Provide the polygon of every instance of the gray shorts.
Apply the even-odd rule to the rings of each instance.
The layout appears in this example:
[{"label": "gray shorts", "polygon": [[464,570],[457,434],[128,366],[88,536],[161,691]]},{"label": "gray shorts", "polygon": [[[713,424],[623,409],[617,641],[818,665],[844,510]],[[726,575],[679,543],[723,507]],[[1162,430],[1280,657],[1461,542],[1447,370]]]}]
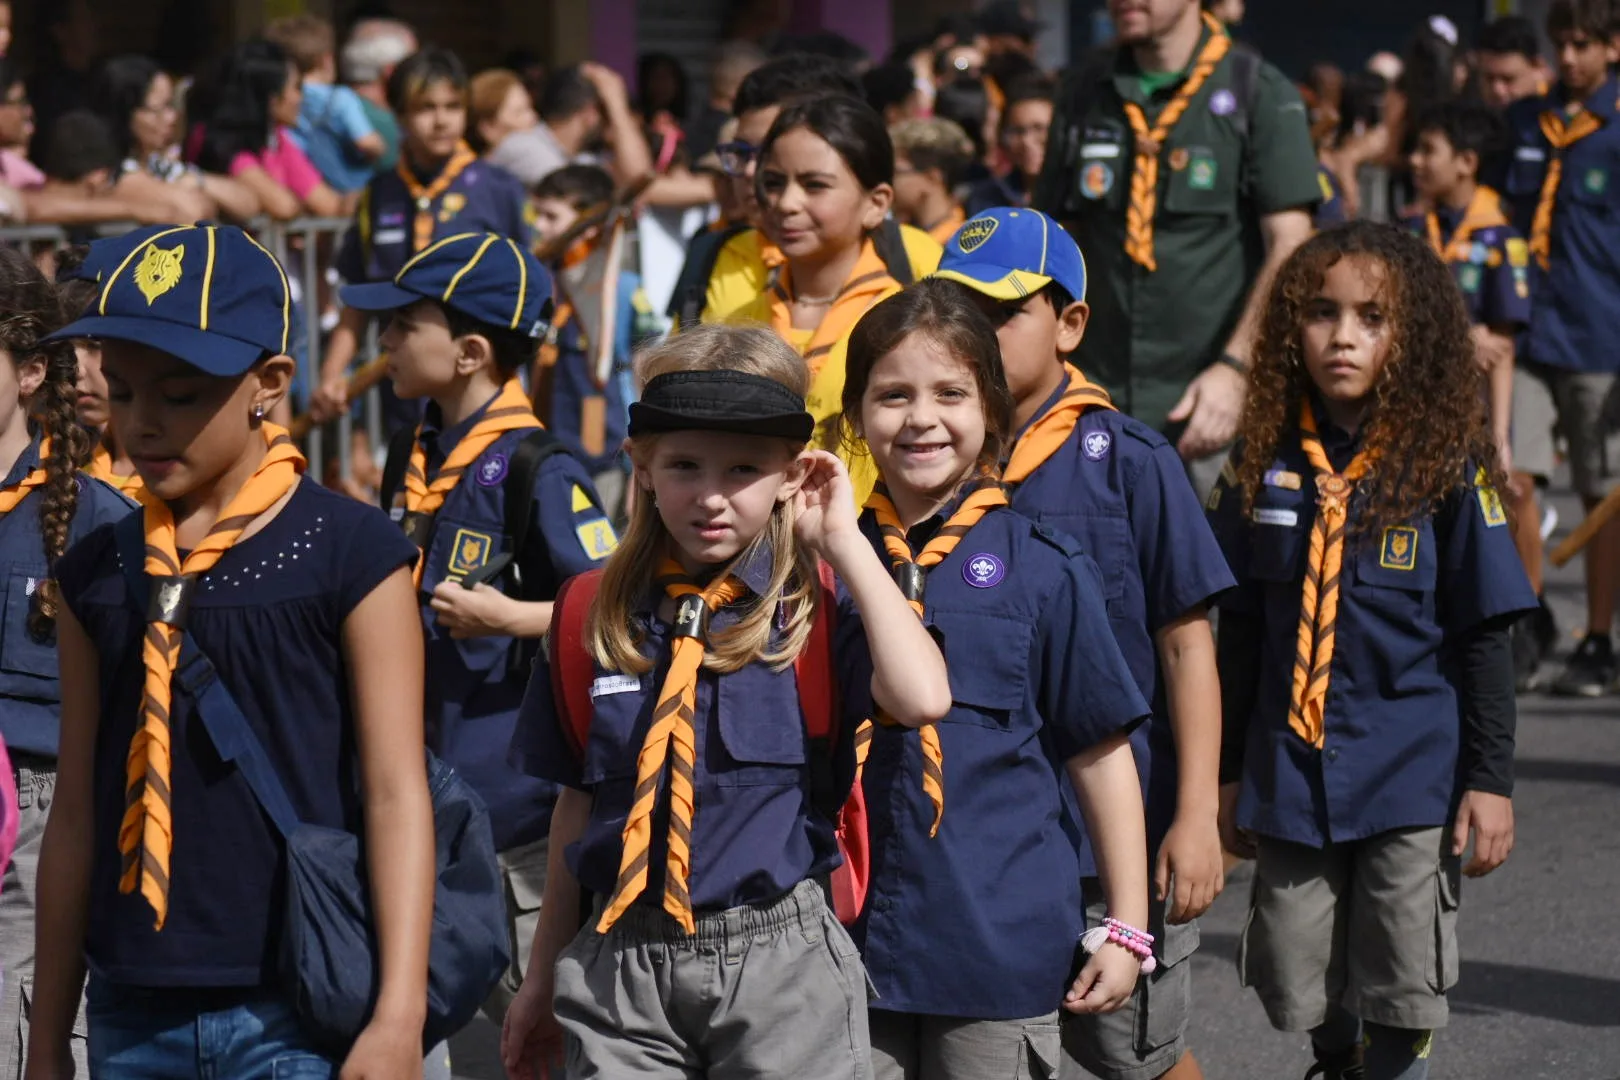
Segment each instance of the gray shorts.
[{"label": "gray shorts", "polygon": [[954,1017],[909,1014],[873,1009],[870,1015],[874,1080],[1048,1080],[1058,1075],[1060,1044],[1058,1012],[1017,1020],[977,1020]]},{"label": "gray shorts", "polygon": [[1551,476],[1556,464],[1554,429],[1562,434],[1567,443],[1574,490],[1587,499],[1601,499],[1620,476],[1620,400],[1615,375],[1569,371],[1521,361],[1514,370],[1512,409],[1512,448],[1515,470],[1544,480]]},{"label": "gray shorts", "polygon": [[[1169,926],[1164,923],[1166,904],[1150,898],[1150,933],[1154,935],[1157,966],[1153,973],[1139,979],[1131,1000],[1113,1014],[1063,1015],[1063,1080],[1077,1080],[1090,1074],[1106,1080],[1154,1080],[1172,1069],[1185,1054],[1192,993],[1192,964],[1188,961],[1199,945],[1200,933],[1196,922]],[[1099,926],[1109,913],[1105,900],[1088,903],[1086,915],[1087,926]],[[1086,897],[1101,897],[1101,885],[1095,878],[1085,881]]]},{"label": "gray shorts", "polygon": [[1449,851],[1450,831],[1442,827],[1390,831],[1363,840],[1317,848],[1266,838],[1260,838],[1249,913],[1237,957],[1242,985],[1255,989],[1273,1026],[1282,1031],[1308,1031],[1324,1022],[1333,1003],[1365,1021],[1403,1029],[1430,1030],[1447,1025],[1446,991],[1456,982],[1459,966],[1456,934],[1461,862]]},{"label": "gray shorts", "polygon": [[[35,907],[38,862],[41,843],[56,782],[55,762],[18,752],[12,755],[19,802],[18,833],[14,853],[0,885],[0,975],[3,985],[0,995],[0,1080],[16,1080],[23,1075],[29,1040],[31,1002],[34,979]],[[88,1076],[86,1031],[83,996],[73,1031],[70,1048],[78,1076]]]},{"label": "gray shorts", "polygon": [[596,932],[593,920],[562,952],[556,965],[555,1014],[567,1035],[567,1072],[570,1080],[753,1080],[760,1077],[793,1077],[797,1080],[872,1080],[867,1008],[869,985],[856,946],[827,906],[823,887],[807,880],[775,902],[697,917],[697,933],[687,936],[669,916],[644,904],[633,905],[605,935]]}]

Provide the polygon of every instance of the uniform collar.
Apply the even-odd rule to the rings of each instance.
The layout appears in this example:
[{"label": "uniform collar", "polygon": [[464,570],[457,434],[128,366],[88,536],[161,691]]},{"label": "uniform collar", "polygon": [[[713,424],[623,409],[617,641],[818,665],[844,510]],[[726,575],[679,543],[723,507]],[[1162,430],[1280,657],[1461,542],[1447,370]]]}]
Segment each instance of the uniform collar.
[{"label": "uniform collar", "polygon": [[[1143,74],[1131,48],[1126,45],[1115,49],[1113,71],[1107,75],[1124,100],[1146,105],[1150,99],[1142,90],[1140,80]],[[1185,80],[1210,39],[1211,31],[1205,24],[1187,64],[1170,83],[1161,87],[1154,96],[1173,93]]]},{"label": "uniform collar", "polygon": [[470,433],[500,395],[498,391],[471,414],[460,422],[448,428],[442,427],[442,412],[436,402],[427,404],[419,430],[419,437],[425,447],[432,443],[439,452],[447,454],[464,438]]},{"label": "uniform collar", "polygon": [[1068,378],[1063,378],[1042,405],[1016,433],[1014,438],[1009,445],[1008,453],[1010,454],[1011,447],[1015,446],[1031,426],[1051,411],[1070,388]]},{"label": "uniform collar", "polygon": [[[768,543],[757,543],[743,554],[732,569],[732,575],[738,578],[754,596],[764,597],[770,588],[774,567],[774,551]],[[656,585],[649,585],[645,595],[643,610],[655,614],[664,594]],[[716,620],[727,620],[727,615],[716,613]]]},{"label": "uniform collar", "polygon": [[40,465],[40,437],[35,431],[30,442],[20,455],[10,471],[0,484],[0,488],[11,488],[18,484]]},{"label": "uniform collar", "polygon": [[[1620,84],[1612,74],[1591,94],[1581,104],[1606,122],[1614,120],[1620,108],[1620,101],[1616,101],[1620,93]],[[1567,90],[1561,82],[1554,90],[1548,102],[1555,108],[1569,104],[1570,98]]]}]

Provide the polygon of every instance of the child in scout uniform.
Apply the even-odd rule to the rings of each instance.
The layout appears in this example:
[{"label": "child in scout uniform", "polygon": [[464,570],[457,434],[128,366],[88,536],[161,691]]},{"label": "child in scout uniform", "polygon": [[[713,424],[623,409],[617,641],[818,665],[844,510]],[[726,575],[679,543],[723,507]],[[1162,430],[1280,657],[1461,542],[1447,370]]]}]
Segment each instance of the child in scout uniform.
[{"label": "child in scout uniform", "polygon": [[[467,77],[460,60],[448,50],[429,47],[404,60],[389,77],[388,98],[402,129],[402,152],[394,170],[378,172],[363,191],[354,224],[345,236],[334,265],[346,283],[390,282],[411,258],[442,237],[471,232],[494,232],[528,247],[530,236],[525,193],[520,183],[502,170],[481,161],[465,142]],[[318,420],[332,419],[347,405],[346,376],[366,328],[366,313],[345,309],[328,345],[322,365],[322,383],[312,404]],[[416,422],[414,408],[385,392],[389,433]]]},{"label": "child in scout uniform", "polygon": [[[1195,1067],[1186,1046],[1191,974],[1188,958],[1199,942],[1195,921],[1223,887],[1223,865],[1215,819],[1220,738],[1219,689],[1207,605],[1234,583],[1175,450],[1161,435],[1115,409],[1108,396],[1066,360],[1084,336],[1087,320],[1085,263],[1077,244],[1054,220],[1038,211],[1003,208],[977,215],[950,241],[936,277],[957,283],[995,326],[1014,407],[1014,440],[1006,451],[1004,477],[1014,510],[1076,538],[1101,569],[1109,623],[1153,717],[1131,735],[1146,808],[1148,853],[1156,872],[1147,930],[1155,936],[1156,970],[1143,980],[1130,1007],[1114,1014],[1065,1017],[1066,1076],[1081,1067],[1110,1080],[1160,1076]],[[1080,853],[1090,924],[1099,926],[1107,913],[1088,837]]]},{"label": "child in scout uniform", "polygon": [[[867,904],[855,929],[876,993],[870,1014],[876,1080],[966,1080],[994,1076],[1055,1076],[1061,1054],[1060,1015],[1108,1012],[1129,1002],[1140,973],[1156,967],[1148,925],[1147,849],[1138,779],[1128,736],[1149,710],[1110,631],[1101,572],[1075,539],[1042,528],[1009,507],[996,468],[1013,433],[1012,399],[1001,369],[994,329],[952,283],[929,279],[873,307],[852,334],[842,416],[869,448],[881,476],[861,518],[864,535],[890,566],[919,618],[939,638],[950,673],[953,709],[939,725],[915,733],[896,728],[874,707],[857,738],[857,768],[869,816],[872,862]],[[1079,974],[1071,966],[1085,922],[1078,854],[1065,820],[1066,788],[1078,801],[1096,845],[1107,909]],[[871,706],[863,651],[850,647],[838,681],[858,705]],[[838,632],[859,642],[861,620],[851,619]]]},{"label": "child in scout uniform", "polygon": [[556,787],[521,774],[507,760],[535,642],[550,628],[554,596],[563,580],[599,564],[617,542],[583,466],[538,421],[516,376],[532,360],[552,306],[551,278],[529,250],[508,237],[474,233],[444,239],[410,261],[392,283],[347,286],[342,301],[354,310],[392,314],[381,340],[397,390],[404,400],[427,399],[422,423],[393,440],[384,485],[385,506],[422,554],[414,570],[426,643],[426,728],[429,746],[468,780],[488,805],[513,925],[514,967],[490,1004],[496,1023],[521,978],[523,953],[533,935],[546,874],[547,840]]},{"label": "child in scout uniform", "polygon": [[1317,1060],[1312,1077],[1423,1080],[1458,970],[1456,930],[1460,877],[1489,874],[1512,847],[1514,704],[1508,627],[1536,603],[1518,561],[1499,492],[1502,477],[1485,413],[1467,315],[1450,270],[1420,238],[1393,226],[1356,223],[1316,235],[1285,263],[1267,300],[1238,447],[1211,498],[1211,519],[1240,585],[1221,599],[1219,650],[1224,720],[1221,805],[1223,836],[1234,852],[1257,857],[1250,914],[1239,952],[1240,973],[1279,1030],[1310,1032]]},{"label": "child in scout uniform", "polygon": [[[829,766],[844,778],[829,803],[836,809],[849,789],[860,702],[872,702],[906,727],[932,724],[950,709],[950,687],[940,652],[858,527],[849,476],[833,454],[804,451],[815,425],[803,402],[809,374],[799,354],[762,327],[693,327],[641,358],[642,399],[631,406],[630,445],[639,491],[624,542],[600,574],[573,580],[562,595],[559,628],[531,680],[513,750],[529,768],[564,787],[552,819],[550,876],[525,981],[507,1019],[503,1057],[510,1075],[530,1075],[554,1058],[566,1030],[568,1076],[573,1079],[787,1076],[811,1080],[870,1080],[866,980],[855,944],[828,907],[823,881],[841,862],[828,802],[811,796],[814,777]],[[859,614],[867,637],[837,651],[866,648],[868,684],[850,688],[836,734],[811,746],[800,674],[808,650],[833,651],[827,620],[835,604],[840,628]],[[574,620],[570,591],[594,581],[591,606]],[[836,571],[846,600],[834,600],[817,560]],[[580,910],[581,885],[595,898],[591,912]]]},{"label": "child in scout uniform", "polygon": [[1492,151],[1499,125],[1495,117],[1482,105],[1454,101],[1417,119],[1417,142],[1410,160],[1414,186],[1431,210],[1404,223],[1423,238],[1452,269],[1467,307],[1480,368],[1487,373],[1491,421],[1505,467],[1510,461],[1509,449],[1515,338],[1530,322],[1529,253],[1527,243],[1506,218],[1498,192],[1478,182],[1481,161]]},{"label": "child in scout uniform", "polygon": [[[304,460],[284,430],[264,420],[292,381],[290,288],[278,262],[241,229],[219,226],[156,226],[93,245],[90,260],[104,271],[98,301],[56,338],[100,340],[113,419],[145,483],[142,510],[86,535],[56,566],[64,602],[57,628],[63,691],[59,772],[40,865],[38,957],[31,993],[29,1076],[66,1076],[74,1011],[89,968],[90,1076],[263,1077],[292,1065],[326,1074],[406,1076],[421,1068],[436,837],[421,741],[421,646],[409,577],[416,551],[378,511],[302,479]],[[213,735],[221,710],[197,707],[201,694],[227,695],[299,822],[356,835],[364,849],[380,981],[367,1027],[347,1050],[314,1044],[284,986],[277,960],[283,933],[286,846],[238,761]]]},{"label": "child in scout uniform", "polygon": [[[1531,583],[1539,594],[1542,586],[1542,546],[1534,483],[1549,477],[1555,464],[1554,427],[1565,437],[1573,485],[1589,510],[1620,478],[1620,432],[1613,423],[1620,352],[1613,347],[1613,328],[1620,315],[1620,193],[1620,85],[1610,68],[1619,59],[1620,5],[1611,0],[1554,0],[1548,8],[1546,30],[1559,56],[1559,81],[1548,94],[1518,102],[1507,111],[1515,145],[1505,184],[1513,222],[1529,242],[1532,313],[1516,369],[1512,421],[1518,543]],[[1614,616],[1616,574],[1620,574],[1620,522],[1611,521],[1585,549],[1587,633],[1551,687],[1557,693],[1598,697],[1614,687],[1617,667],[1610,635]],[[1535,618],[1538,639],[1550,645],[1558,637],[1545,607]]]},{"label": "child in scout uniform", "polygon": [[963,223],[966,216],[957,194],[968,168],[975,160],[974,144],[956,123],[940,118],[906,120],[889,128],[895,151],[894,213],[901,221],[923,230],[941,245],[945,244]]},{"label": "child in scout uniform", "polygon": [[[0,581],[6,616],[0,627],[0,735],[11,756],[1,785],[16,787],[6,829],[15,839],[14,857],[0,882],[0,963],[3,986],[0,1015],[25,1018],[36,971],[36,885],[41,845],[58,773],[61,688],[55,647],[55,625],[63,603],[56,580],[59,561],[72,542],[131,511],[132,505],[107,486],[78,472],[88,462],[93,439],[77,422],[76,358],[71,346],[42,340],[66,322],[57,290],[18,250],[0,248],[0,307],[8,313],[0,332]],[[20,1076],[28,1049],[28,1025],[13,1022],[0,1035],[0,1066],[5,1075]],[[67,1018],[73,1025],[72,1057],[81,1073],[86,1067],[85,1029],[76,991]]]},{"label": "child in scout uniform", "polygon": [[[107,382],[101,371],[101,352],[99,343],[89,339],[78,339],[73,342],[77,363],[77,422],[90,433],[93,442],[92,457],[85,471],[132,499],[137,498],[143,486],[140,476],[111,429]],[[94,269],[85,269],[82,262],[89,248],[81,246],[59,252],[57,258],[57,289],[65,316],[73,319],[100,294]]]},{"label": "child in scout uniform", "polygon": [[[595,351],[578,315],[563,272],[585,262],[596,250],[601,238],[599,230],[591,230],[568,251],[561,254],[552,268],[558,287],[557,304],[546,346],[541,353],[542,370],[533,394],[548,426],[587,467],[611,519],[618,519],[624,502],[628,463],[622,448],[628,419],[628,405],[634,396],[631,357],[635,347],[651,335],[651,310],[637,274],[620,270],[616,284],[612,368],[600,389],[594,379]],[[542,245],[570,229],[583,213],[613,200],[613,181],[607,171],[592,165],[568,165],[549,174],[532,190],[536,243]]]}]

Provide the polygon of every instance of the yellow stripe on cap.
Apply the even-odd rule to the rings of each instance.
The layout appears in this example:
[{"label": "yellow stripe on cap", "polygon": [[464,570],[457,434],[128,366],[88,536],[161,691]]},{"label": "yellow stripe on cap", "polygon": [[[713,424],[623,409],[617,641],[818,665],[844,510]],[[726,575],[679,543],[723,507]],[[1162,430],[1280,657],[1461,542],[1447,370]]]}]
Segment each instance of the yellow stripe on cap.
[{"label": "yellow stripe on cap", "polygon": [[279,260],[250,233],[244,230],[242,234],[252,245],[263,253],[276,270],[282,284],[283,290],[282,318],[283,324],[281,340],[280,354],[285,355],[288,351],[290,332],[290,286],[287,275]]},{"label": "yellow stripe on cap", "polygon": [[107,280],[100,297],[98,307],[98,314],[105,316],[110,291],[122,273],[137,256],[155,242],[173,234],[188,231],[195,226],[176,226],[155,234],[136,246],[124,259]]},{"label": "yellow stripe on cap", "polygon": [[1042,271],[1046,271],[1050,236],[1050,227],[1046,215],[1038,215],[1043,234],[1041,255],[1039,266]]},{"label": "yellow stripe on cap", "polygon": [[212,276],[216,257],[216,243],[215,228],[209,225],[206,229],[207,241],[207,251],[201,295],[199,318],[199,329],[205,332],[208,328]]},{"label": "yellow stripe on cap", "polygon": [[1049,277],[1022,270],[1012,270],[1000,279],[988,282],[974,278],[956,270],[936,270],[930,277],[954,281],[990,298],[1001,301],[1018,301],[1033,295],[1052,281]]},{"label": "yellow stripe on cap", "polygon": [[521,250],[513,240],[506,238],[506,242],[517,260],[519,271],[519,285],[518,298],[509,328],[515,331],[519,329],[526,298],[527,282],[527,267]]},{"label": "yellow stripe on cap", "polygon": [[499,237],[492,234],[487,236],[472,257],[450,280],[441,298],[442,301],[448,303],[460,281],[470,271],[476,266],[490,246],[494,244]]},{"label": "yellow stripe on cap", "polygon": [[469,232],[446,237],[428,246],[407,261],[393,280],[397,283],[418,263],[433,253],[449,244],[479,236],[481,234]]}]

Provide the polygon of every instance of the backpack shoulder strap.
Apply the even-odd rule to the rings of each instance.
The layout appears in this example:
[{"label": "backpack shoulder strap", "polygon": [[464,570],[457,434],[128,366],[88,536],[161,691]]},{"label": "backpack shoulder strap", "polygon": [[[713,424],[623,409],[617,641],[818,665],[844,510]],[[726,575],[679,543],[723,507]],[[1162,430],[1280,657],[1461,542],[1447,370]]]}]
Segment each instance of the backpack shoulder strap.
[{"label": "backpack shoulder strap", "polygon": [[522,561],[534,515],[536,480],[541,466],[549,457],[566,450],[564,444],[548,430],[539,427],[525,435],[511,454],[508,473],[503,490],[504,532],[510,543],[516,600],[544,599],[528,594],[539,586],[542,574],[531,573]]},{"label": "backpack shoulder strap", "polygon": [[601,570],[592,570],[571,578],[562,585],[555,602],[551,627],[547,637],[553,698],[566,732],[578,752],[583,755],[588,742],[594,711],[590,691],[595,671],[594,661],[586,646],[585,631],[588,615],[600,588]]},{"label": "backpack shoulder strap", "polygon": [[678,328],[683,329],[698,324],[704,307],[708,286],[721,252],[729,241],[750,227],[746,222],[730,223],[723,230],[701,233],[691,240],[687,257],[666,313],[678,321]]},{"label": "backpack shoulder strap", "polygon": [[914,283],[915,277],[899,221],[891,215],[885,218],[873,235],[874,246],[892,278],[904,288]]},{"label": "backpack shoulder strap", "polygon": [[394,501],[402,488],[415,440],[415,429],[408,426],[396,432],[389,441],[379,492],[379,504],[385,513],[392,511]]},{"label": "backpack shoulder strap", "polygon": [[836,585],[831,566],[822,560],[818,565],[818,585],[819,593],[817,611],[805,646],[795,663],[795,671],[800,701],[808,733],[812,740],[835,740],[838,729],[838,716],[833,657],[834,624],[836,619]]},{"label": "backpack shoulder strap", "polygon": [[1263,59],[1260,53],[1251,47],[1239,43],[1234,44],[1229,54],[1232,66],[1231,75],[1231,90],[1240,107],[1235,118],[1242,138],[1247,141],[1254,113]]},{"label": "backpack shoulder strap", "polygon": [[[285,840],[300,826],[298,815],[266,751],[208,657],[202,652],[190,632],[183,630],[181,653],[174,678],[193,701],[195,711],[221,760],[235,764],[257,801]],[[145,554],[144,515],[139,512],[128,514],[113,528],[130,606],[146,618],[151,582],[144,570]]]}]

